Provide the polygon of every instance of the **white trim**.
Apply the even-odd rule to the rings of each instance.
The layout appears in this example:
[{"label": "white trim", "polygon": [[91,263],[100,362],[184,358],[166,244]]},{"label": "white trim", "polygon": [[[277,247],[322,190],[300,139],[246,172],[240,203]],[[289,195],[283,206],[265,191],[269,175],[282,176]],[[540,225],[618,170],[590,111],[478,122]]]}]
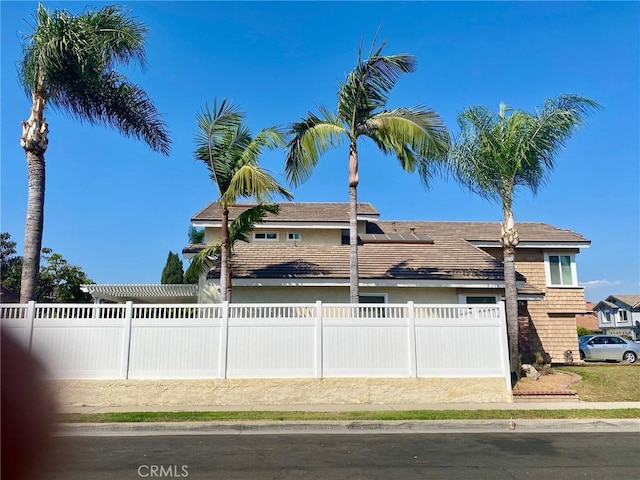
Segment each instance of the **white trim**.
[{"label": "white trim", "polygon": [[[557,252],[544,252],[544,261],[546,286],[550,288],[581,288],[578,282],[575,255],[575,253]],[[570,257],[570,264],[572,279],[572,284],[561,284],[557,285],[551,283],[550,261],[549,258],[551,256],[566,257]]]},{"label": "white trim", "polygon": [[[289,243],[290,242],[302,241],[302,234],[298,231],[287,231],[286,234],[286,239]],[[289,238],[290,235],[296,235],[300,238]]]},{"label": "white trim", "polygon": [[[542,242],[530,241],[520,241],[517,246],[517,249],[527,248],[536,249],[574,249],[589,248],[591,243],[587,241],[583,242],[550,242],[546,241]],[[466,240],[474,246],[481,248],[502,248],[499,241],[472,241]]]},{"label": "white trim", "polygon": [[[254,229],[343,229],[349,227],[349,222],[347,221],[338,222],[334,221],[327,222],[295,221],[272,222],[267,221],[260,224],[255,225]],[[197,222],[192,222],[192,226],[199,228],[221,228],[221,221],[199,221]]]}]

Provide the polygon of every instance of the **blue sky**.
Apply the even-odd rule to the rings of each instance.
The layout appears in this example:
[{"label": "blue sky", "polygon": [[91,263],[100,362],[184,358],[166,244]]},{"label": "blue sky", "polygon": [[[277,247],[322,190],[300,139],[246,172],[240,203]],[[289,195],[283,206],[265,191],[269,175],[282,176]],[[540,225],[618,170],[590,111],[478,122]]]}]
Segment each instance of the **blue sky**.
[{"label": "blue sky", "polygon": [[[521,191],[514,204],[516,221],[544,222],[579,232],[593,243],[578,256],[578,274],[588,300],[597,301],[612,293],[640,293],[640,121],[640,3],[632,2],[165,2],[123,2],[149,29],[146,72],[136,68],[122,70],[147,91],[169,126],[173,146],[168,158],[152,152],[142,143],[104,128],[85,125],[49,108],[50,142],[46,153],[47,173],[44,244],[60,253],[98,283],[158,283],[169,250],[180,252],[186,243],[190,217],[217,196],[205,167],[193,158],[196,114],[215,97],[232,99],[242,107],[254,132],[269,125],[287,125],[323,105],[335,108],[338,84],[355,65],[360,40],[368,47],[379,27],[379,38],[387,41],[385,53],[412,53],[418,60],[417,72],[401,77],[389,100],[389,107],[427,105],[438,111],[453,134],[458,132],[456,116],[465,106],[484,105],[497,110],[500,101],[531,112],[546,99],[566,92],[586,95],[604,106],[566,143],[550,181],[536,196]],[[370,142],[360,144],[361,180],[358,200],[374,203],[384,219],[500,221],[501,208],[465,191],[451,180],[437,179],[426,190],[415,175],[404,173],[393,158],[381,155]],[[16,70],[22,34],[30,32],[37,3],[1,1],[1,230],[10,232],[22,251],[26,205],[26,161],[19,145],[20,121],[28,117],[30,101],[18,84]],[[295,201],[347,201],[347,152],[344,146],[324,155],[311,179],[294,191]],[[107,3],[95,2],[44,2],[48,8],[64,8],[77,13],[89,5],[99,7]],[[264,166],[280,176],[284,155],[282,151],[263,155]]]}]

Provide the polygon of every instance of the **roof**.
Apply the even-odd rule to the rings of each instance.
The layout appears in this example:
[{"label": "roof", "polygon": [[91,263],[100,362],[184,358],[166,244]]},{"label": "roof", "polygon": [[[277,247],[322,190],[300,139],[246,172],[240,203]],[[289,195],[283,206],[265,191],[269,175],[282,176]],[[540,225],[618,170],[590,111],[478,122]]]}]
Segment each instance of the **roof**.
[{"label": "roof", "polygon": [[640,295],[619,295],[610,295],[607,299],[608,302],[611,298],[617,300],[621,303],[625,304],[633,309],[637,309],[640,308]]},{"label": "roof", "polygon": [[[265,219],[270,222],[289,222],[293,221],[330,222],[349,222],[349,204],[342,202],[331,203],[315,202],[283,202],[279,204],[280,209],[278,215],[267,214]],[[208,221],[220,221],[222,216],[222,208],[218,202],[212,202],[192,217],[191,222]],[[243,211],[256,205],[255,203],[241,203],[229,208],[229,217],[231,221],[238,216]],[[378,211],[369,203],[358,203],[358,215],[374,216],[375,217],[379,216]]]},{"label": "roof", "polygon": [[[437,221],[379,221],[374,223],[385,231],[403,234],[414,233],[419,235],[440,236],[456,236],[471,242],[499,242],[501,234],[501,227],[499,222],[459,222]],[[536,222],[517,222],[516,225],[521,242],[530,242],[547,243],[551,242],[582,243],[587,244],[591,242],[581,235],[570,230],[558,228],[548,224]]]},{"label": "roof", "polygon": [[169,303],[179,303],[197,300],[198,290],[198,284],[90,284],[80,286],[82,290],[89,293],[96,299],[119,302],[134,301],[142,303],[151,302],[157,303],[159,299]]}]

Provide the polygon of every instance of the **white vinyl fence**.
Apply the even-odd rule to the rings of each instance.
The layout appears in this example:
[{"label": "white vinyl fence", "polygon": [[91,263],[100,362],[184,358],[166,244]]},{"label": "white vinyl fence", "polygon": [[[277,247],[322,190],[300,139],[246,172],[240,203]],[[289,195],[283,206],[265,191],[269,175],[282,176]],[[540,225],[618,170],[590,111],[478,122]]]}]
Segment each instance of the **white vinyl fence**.
[{"label": "white vinyl fence", "polygon": [[39,304],[32,302],[26,305],[0,305],[0,320],[2,327],[18,338],[36,355],[42,359],[54,378],[82,379],[257,378],[388,377],[504,377],[509,383],[509,367],[504,305],[471,305],[359,304],[195,304],[174,305],[122,304]]}]

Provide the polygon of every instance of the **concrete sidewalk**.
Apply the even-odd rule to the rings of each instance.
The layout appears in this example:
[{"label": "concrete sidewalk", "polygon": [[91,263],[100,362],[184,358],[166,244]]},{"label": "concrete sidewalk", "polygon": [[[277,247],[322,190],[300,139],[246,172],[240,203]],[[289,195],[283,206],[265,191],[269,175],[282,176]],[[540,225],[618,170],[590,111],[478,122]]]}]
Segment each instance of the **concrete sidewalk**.
[{"label": "concrete sidewalk", "polygon": [[436,404],[325,404],[303,405],[217,405],[195,406],[140,406],[132,407],[64,406],[59,409],[59,413],[74,413],[87,414],[135,412],[204,412],[243,411],[251,412],[262,411],[287,411],[320,412],[380,411],[448,410],[554,410],[577,409],[617,409],[640,408],[640,402],[595,402],[567,401],[553,402],[549,401],[535,402],[518,401],[506,403],[458,403]]}]

